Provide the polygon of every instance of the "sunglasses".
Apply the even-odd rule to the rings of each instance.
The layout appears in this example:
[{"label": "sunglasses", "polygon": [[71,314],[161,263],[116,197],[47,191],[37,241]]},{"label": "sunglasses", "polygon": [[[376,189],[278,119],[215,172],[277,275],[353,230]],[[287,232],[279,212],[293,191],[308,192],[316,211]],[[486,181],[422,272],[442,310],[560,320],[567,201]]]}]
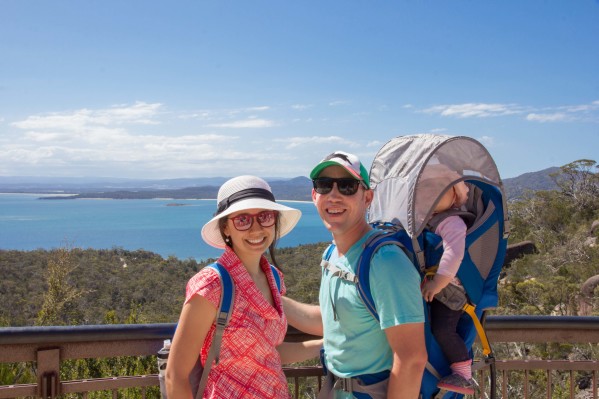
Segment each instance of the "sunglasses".
[{"label": "sunglasses", "polygon": [[327,194],[331,192],[335,183],[336,183],[338,191],[343,195],[348,196],[354,195],[358,191],[361,181],[356,179],[350,178],[336,178],[320,177],[313,180],[313,187],[315,191],[319,194]]},{"label": "sunglasses", "polygon": [[254,214],[244,213],[228,219],[233,221],[233,224],[236,230],[241,231],[245,231],[250,229],[253,224],[254,219],[256,219],[260,226],[265,228],[273,226],[275,223],[277,218],[278,212],[273,210],[267,210]]}]

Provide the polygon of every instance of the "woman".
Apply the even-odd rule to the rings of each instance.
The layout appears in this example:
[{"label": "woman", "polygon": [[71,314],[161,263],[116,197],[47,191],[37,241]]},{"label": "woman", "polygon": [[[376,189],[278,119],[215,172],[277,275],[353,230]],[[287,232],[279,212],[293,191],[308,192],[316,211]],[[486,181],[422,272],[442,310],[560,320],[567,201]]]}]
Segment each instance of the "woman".
[{"label": "woman", "polygon": [[[218,262],[226,268],[233,280],[236,291],[232,315],[223,335],[219,363],[212,366],[203,398],[260,398],[290,398],[289,392],[281,364],[305,360],[318,356],[321,340],[310,341],[303,343],[282,343],[287,330],[287,322],[281,302],[281,294],[286,292],[283,282],[279,293],[272,270],[264,254],[267,249],[275,266],[275,246],[277,239],[289,233],[299,220],[301,211],[276,203],[270,187],[264,180],[253,176],[241,176],[231,179],[222,185],[218,192],[216,215],[202,227],[202,238],[210,245],[225,250]],[[215,328],[214,323],[221,293],[220,280],[215,271],[205,267],[188,282],[185,301],[171,348],[166,373],[167,396],[172,399],[190,398],[192,394],[188,377],[199,356],[204,365],[212,341]]]}]

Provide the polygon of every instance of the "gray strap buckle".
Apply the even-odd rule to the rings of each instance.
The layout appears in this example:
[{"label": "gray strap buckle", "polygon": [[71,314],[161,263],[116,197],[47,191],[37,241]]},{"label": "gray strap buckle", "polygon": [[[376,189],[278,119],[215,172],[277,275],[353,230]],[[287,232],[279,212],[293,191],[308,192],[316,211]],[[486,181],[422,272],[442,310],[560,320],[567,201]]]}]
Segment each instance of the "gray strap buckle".
[{"label": "gray strap buckle", "polygon": [[343,378],[335,376],[334,378],[335,380],[334,387],[335,389],[339,389],[349,393],[353,393],[352,378]]}]

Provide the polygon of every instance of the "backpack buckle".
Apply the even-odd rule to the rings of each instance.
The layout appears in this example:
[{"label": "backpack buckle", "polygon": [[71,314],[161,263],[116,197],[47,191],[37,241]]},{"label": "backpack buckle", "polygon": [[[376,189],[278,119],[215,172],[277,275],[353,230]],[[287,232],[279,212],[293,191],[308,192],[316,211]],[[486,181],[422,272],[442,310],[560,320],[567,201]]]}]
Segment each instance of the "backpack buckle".
[{"label": "backpack buckle", "polygon": [[218,326],[225,327],[227,323],[228,312],[220,312],[218,316],[217,315],[216,324]]},{"label": "backpack buckle", "polygon": [[353,393],[352,378],[345,378],[334,376],[335,381],[334,384],[334,389],[339,389],[345,391],[343,392]]}]

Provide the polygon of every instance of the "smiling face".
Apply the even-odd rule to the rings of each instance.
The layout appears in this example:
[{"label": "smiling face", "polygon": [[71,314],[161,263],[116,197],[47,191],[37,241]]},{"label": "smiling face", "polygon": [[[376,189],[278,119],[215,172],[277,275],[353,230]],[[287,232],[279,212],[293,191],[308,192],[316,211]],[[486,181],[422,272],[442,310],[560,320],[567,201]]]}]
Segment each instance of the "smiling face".
[{"label": "smiling face", "polygon": [[[359,239],[369,228],[365,218],[366,211],[372,200],[373,196],[372,190],[367,190],[361,185],[356,193],[348,196],[340,194],[335,183],[331,192],[327,194],[319,194],[312,190],[312,199],[325,226],[332,234],[338,246],[342,246],[341,241],[350,245]],[[343,168],[339,166],[329,166],[320,173],[318,177],[342,178],[353,177]]]},{"label": "smiling face", "polygon": [[255,215],[264,210],[256,208],[254,209],[248,209],[233,213],[227,217],[227,221],[223,229],[224,234],[230,238],[232,243],[232,248],[237,255],[242,260],[247,257],[255,258],[259,259],[262,254],[264,254],[274,240],[276,232],[276,223],[269,227],[262,227],[254,217],[250,228],[244,231],[240,231],[235,228],[233,218],[243,214],[248,214]]}]

